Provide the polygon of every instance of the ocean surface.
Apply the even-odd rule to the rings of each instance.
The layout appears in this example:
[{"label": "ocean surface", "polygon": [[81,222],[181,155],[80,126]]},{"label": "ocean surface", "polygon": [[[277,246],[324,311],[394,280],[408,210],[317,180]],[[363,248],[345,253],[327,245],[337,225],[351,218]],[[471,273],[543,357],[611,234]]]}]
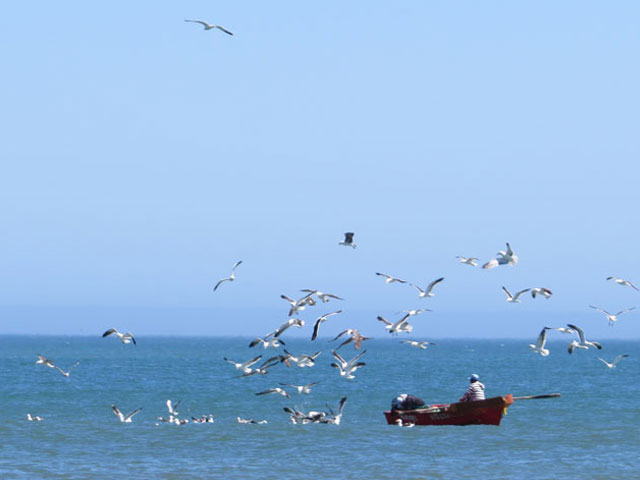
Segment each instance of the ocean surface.
[{"label": "ocean surface", "polygon": [[[104,479],[115,478],[182,479],[214,478],[235,479],[438,479],[451,478],[522,479],[582,478],[597,479],[640,479],[640,341],[607,340],[600,351],[565,352],[571,337],[558,334],[546,344],[552,352],[546,359],[530,352],[524,340],[444,340],[424,351],[399,343],[399,339],[373,339],[364,343],[366,366],[357,371],[355,380],[343,380],[333,367],[329,338],[287,340],[287,348],[292,354],[322,352],[314,368],[275,366],[268,375],[236,378],[237,370],[222,357],[245,361],[259,354],[272,356],[274,349],[248,348],[249,338],[139,337],[137,346],[123,344],[114,338],[27,336],[0,336],[0,479]],[[416,394],[430,404],[455,402],[466,389],[470,373],[479,374],[489,396],[561,393],[561,398],[514,402],[500,426],[450,426],[402,428],[386,424],[383,412],[398,393]],[[341,397],[347,398],[341,425],[293,425],[282,407],[294,406],[305,411],[335,409]],[[168,399],[181,400],[179,416],[187,418],[212,413],[215,424],[160,425],[155,418],[169,414],[164,402]],[[254,393],[285,383],[319,382],[308,396],[291,392],[290,400],[278,395],[258,396]],[[66,379],[56,370],[34,364],[40,353],[65,370],[77,361],[81,362]],[[130,424],[120,423],[110,408],[113,403],[126,412],[143,407]],[[611,370],[595,358],[599,355],[610,361],[621,352],[631,355]],[[238,424],[237,417],[269,420],[265,425]],[[357,353],[350,344],[339,350],[347,360]],[[26,413],[43,416],[43,422],[28,422]]]}]

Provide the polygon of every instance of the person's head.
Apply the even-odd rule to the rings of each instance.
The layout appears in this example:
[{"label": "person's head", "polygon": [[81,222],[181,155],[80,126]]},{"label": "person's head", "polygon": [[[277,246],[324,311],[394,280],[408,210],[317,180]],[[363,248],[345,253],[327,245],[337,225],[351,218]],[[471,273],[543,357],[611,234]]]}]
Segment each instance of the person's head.
[{"label": "person's head", "polygon": [[476,374],[472,374],[469,378],[470,383],[473,383],[478,381],[479,380],[479,376]]}]

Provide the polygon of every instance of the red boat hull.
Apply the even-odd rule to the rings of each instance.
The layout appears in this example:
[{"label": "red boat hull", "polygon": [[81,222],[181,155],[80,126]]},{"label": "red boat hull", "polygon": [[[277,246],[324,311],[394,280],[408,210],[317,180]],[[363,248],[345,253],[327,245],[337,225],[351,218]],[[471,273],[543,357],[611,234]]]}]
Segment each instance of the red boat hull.
[{"label": "red boat hull", "polygon": [[403,423],[412,423],[416,425],[470,425],[474,424],[499,425],[502,417],[513,402],[513,395],[509,394],[504,396],[494,397],[480,401],[435,405],[429,405],[423,409],[384,411],[388,424],[395,424],[397,420],[401,419]]}]

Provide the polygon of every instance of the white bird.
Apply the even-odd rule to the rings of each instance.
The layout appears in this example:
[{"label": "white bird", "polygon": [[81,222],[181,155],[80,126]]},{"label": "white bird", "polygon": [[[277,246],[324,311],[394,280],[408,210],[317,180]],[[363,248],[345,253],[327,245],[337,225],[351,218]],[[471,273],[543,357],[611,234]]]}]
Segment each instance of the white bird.
[{"label": "white bird", "polygon": [[409,316],[413,316],[418,315],[424,312],[429,312],[432,310],[428,309],[411,309],[409,310],[408,310],[403,311],[409,315]]},{"label": "white bird", "polygon": [[193,416],[191,418],[194,423],[215,423],[214,416],[211,414],[208,415],[202,415],[202,416],[198,418]]},{"label": "white bird", "polygon": [[500,251],[496,254],[497,258],[493,259],[486,263],[481,267],[484,269],[490,269],[498,266],[507,264],[513,266],[518,263],[518,257],[516,256],[511,248],[509,242],[506,243],[507,249],[506,251]]},{"label": "white bird", "polygon": [[636,290],[637,291],[639,291],[640,289],[637,287],[631,282],[618,277],[616,277],[610,276],[605,279],[607,280],[613,280],[618,284],[622,286],[629,286]]},{"label": "white bird", "polygon": [[275,332],[273,332],[263,337],[258,337],[252,341],[249,345],[250,349],[251,348],[261,343],[264,349],[271,348],[277,348],[281,345],[285,345],[284,341],[274,336]]},{"label": "white bird", "polygon": [[575,348],[587,349],[591,346],[595,347],[598,349],[602,349],[602,346],[598,342],[594,342],[586,340],[584,333],[582,329],[576,326],[571,324],[567,324],[567,326],[575,331],[578,335],[580,341],[573,340],[569,346],[568,349],[569,354],[572,354]]},{"label": "white bird", "polygon": [[377,316],[377,319],[385,324],[385,329],[387,329],[390,334],[396,334],[400,332],[404,332],[409,333],[413,330],[413,325],[409,324],[407,320],[411,315],[407,313],[404,317],[394,323],[388,321],[381,316]]},{"label": "white bird", "polygon": [[330,412],[331,416],[326,415],[318,422],[321,423],[338,425],[340,424],[345,404],[347,400],[347,397],[342,397],[339,403],[337,413],[334,413],[332,409],[329,407]]},{"label": "white bird", "polygon": [[618,363],[624,358],[628,357],[630,355],[626,354],[622,354],[615,357],[615,359],[610,363],[600,357],[595,357],[602,362],[610,369],[615,368],[617,363]]},{"label": "white bird", "polygon": [[205,31],[217,28],[218,29],[229,35],[233,35],[233,33],[221,26],[217,25],[210,24],[206,22],[199,20],[185,20],[185,22],[196,23],[203,25]]},{"label": "white bird", "polygon": [[128,332],[124,333],[125,334],[121,333],[114,328],[111,328],[103,333],[102,338],[106,337],[112,334],[115,334],[123,344],[127,344],[132,343],[136,346],[136,341],[132,334]]},{"label": "white bird", "polygon": [[138,413],[143,409],[141,408],[136,409],[125,416],[115,405],[112,405],[111,407],[114,413],[119,419],[121,422],[126,423],[131,423],[132,421],[132,417]]},{"label": "white bird", "polygon": [[61,367],[55,366],[55,367],[63,376],[68,377],[70,376],[71,370],[81,363],[78,361],[71,366],[68,371],[65,372],[65,371],[60,368]]},{"label": "white bird", "polygon": [[401,343],[408,344],[408,345],[422,349],[427,349],[428,344],[429,345],[436,345],[435,343],[427,341],[422,341],[406,340],[402,340]]},{"label": "white bird", "polygon": [[304,326],[305,321],[300,319],[294,318],[290,318],[288,321],[283,324],[274,332],[273,337],[277,338],[289,328],[293,326],[295,326],[299,328]]},{"label": "white bird", "polygon": [[546,356],[549,354],[549,350],[544,348],[546,341],[546,333],[547,327],[544,327],[540,333],[537,339],[536,344],[529,344],[529,348],[535,353],[539,353],[542,356]]},{"label": "white bird", "polygon": [[300,299],[295,300],[283,294],[280,297],[288,302],[291,306],[288,315],[291,316],[299,311],[303,310],[307,305],[311,306],[315,305],[315,300],[313,300],[311,292],[305,296]]},{"label": "white bird", "polygon": [[349,335],[349,337],[338,346],[336,350],[343,346],[353,342],[356,350],[360,349],[361,343],[366,340],[370,339],[370,337],[366,337],[360,334],[357,329],[346,329],[334,337],[331,341],[335,341],[336,340],[344,335]]},{"label": "white bird", "polygon": [[312,355],[310,355],[302,354],[296,362],[297,366],[301,368],[306,367],[313,367],[315,364],[315,360],[321,353],[322,352],[317,352]]},{"label": "white bird", "polygon": [[395,282],[401,283],[403,284],[408,282],[384,273],[376,272],[376,275],[379,276],[384,277],[387,284]]},{"label": "white bird", "polygon": [[434,286],[444,280],[444,277],[441,277],[437,279],[428,284],[427,288],[424,290],[422,289],[418,286],[410,283],[410,285],[417,289],[419,292],[419,298],[432,297],[435,295],[432,292]]},{"label": "white bird", "polygon": [[321,292],[321,291],[310,289],[303,289],[302,292],[310,293],[316,295],[316,297],[320,299],[323,303],[326,303],[330,301],[330,299],[343,300],[345,300],[344,299],[338,296],[332,294],[326,293]]},{"label": "white bird", "polygon": [[472,257],[456,256],[456,258],[460,259],[460,263],[472,266],[474,266],[474,267],[478,265],[477,261],[480,260],[476,257]]},{"label": "white bird", "polygon": [[32,417],[30,413],[27,413],[27,417],[28,421],[42,421],[43,419],[43,417],[37,416]]},{"label": "white bird", "polygon": [[277,364],[282,362],[282,356],[274,356],[264,361],[259,367],[253,368],[249,368],[243,369],[243,373],[235,378],[238,378],[252,376],[257,374],[261,375],[265,375],[268,373],[268,369]]},{"label": "white bird", "polygon": [[258,356],[245,362],[236,362],[231,360],[226,357],[222,357],[225,361],[234,365],[236,369],[240,370],[244,373],[249,373],[252,371],[251,367],[261,359],[262,355]]},{"label": "white bird", "polygon": [[531,294],[534,299],[537,295],[541,295],[545,297],[546,300],[552,296],[552,292],[548,288],[540,287],[536,287],[531,289]]},{"label": "white bird", "polygon": [[330,317],[338,314],[342,312],[342,310],[337,310],[337,311],[329,313],[323,315],[318,318],[317,319],[314,326],[313,333],[311,339],[313,341],[316,339],[319,331],[320,324],[324,322]]},{"label": "white bird", "polygon": [[507,298],[506,302],[513,303],[520,303],[519,299],[521,295],[531,290],[529,288],[522,290],[518,292],[514,295],[511,294],[507,288],[503,286],[502,288],[505,293],[506,293],[507,297]]},{"label": "white bird", "polygon": [[616,322],[618,318],[617,317],[621,315],[633,310],[637,307],[633,307],[625,309],[616,313],[617,314],[612,314],[601,308],[590,305],[589,306],[589,307],[605,314],[609,322],[609,325],[612,326]]},{"label": "white bird", "polygon": [[332,354],[338,363],[331,363],[331,367],[338,368],[340,372],[340,376],[350,380],[356,377],[353,374],[357,369],[367,364],[363,362],[359,362],[359,360],[366,352],[366,350],[354,356],[351,360],[347,361],[342,357],[334,350],[332,350]]},{"label": "white bird", "polygon": [[245,424],[264,424],[268,423],[267,420],[262,420],[258,421],[253,419],[246,419],[239,417],[236,418],[236,419],[238,423]]},{"label": "white bird", "polygon": [[72,365],[67,372],[66,372],[56,365],[50,360],[43,356],[37,353],[38,359],[35,363],[37,364],[41,364],[49,368],[54,368],[58,370],[64,377],[69,377],[71,370],[77,366],[80,362],[79,361]]},{"label": "white bird", "polygon": [[401,418],[399,418],[394,421],[394,422],[397,426],[402,427],[410,428],[415,426],[415,423],[410,422],[406,421],[408,422],[403,421]]},{"label": "white bird", "polygon": [[276,388],[271,388],[267,390],[256,393],[255,395],[257,395],[278,394],[287,398],[291,397],[290,396],[285,390],[279,387],[274,387]]},{"label": "white bird", "polygon": [[233,281],[236,279],[235,274],[235,270],[241,263],[242,265],[242,260],[236,262],[233,266],[229,277],[220,279],[216,284],[214,287],[213,291],[215,292],[221,284],[227,281]]},{"label": "white bird", "polygon": [[299,385],[280,383],[280,385],[287,386],[293,388],[297,391],[298,394],[310,394],[311,392],[311,388],[321,382],[317,381],[309,384],[303,385]]},{"label": "white bird", "polygon": [[167,407],[170,415],[172,416],[176,416],[180,415],[177,409],[181,401],[177,401],[176,403],[173,403],[171,399],[168,399],[166,402]]},{"label": "white bird", "polygon": [[353,241],[354,233],[352,232],[346,232],[345,231],[344,236],[345,237],[343,241],[339,242],[339,245],[348,246],[349,246],[355,249],[357,246]]}]

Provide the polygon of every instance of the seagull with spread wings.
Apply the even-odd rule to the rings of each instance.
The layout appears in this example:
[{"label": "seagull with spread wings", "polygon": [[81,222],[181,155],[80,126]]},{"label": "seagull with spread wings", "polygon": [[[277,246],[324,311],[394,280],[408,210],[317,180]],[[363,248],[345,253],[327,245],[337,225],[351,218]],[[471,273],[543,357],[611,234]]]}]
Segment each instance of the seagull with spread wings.
[{"label": "seagull with spread wings", "polygon": [[115,405],[112,405],[111,407],[114,413],[122,423],[131,423],[132,421],[132,417],[138,413],[143,409],[141,408],[136,409],[125,416]]},{"label": "seagull with spread wings", "polygon": [[460,263],[472,266],[474,267],[478,265],[477,261],[480,260],[476,257],[471,257],[457,256],[455,257],[459,259]]},{"label": "seagull with spread wings", "polygon": [[345,237],[343,241],[339,242],[339,245],[348,246],[349,246],[355,249],[358,246],[353,242],[354,232],[346,232],[345,231],[344,236]]},{"label": "seagull with spread wings", "polygon": [[384,273],[376,272],[376,276],[380,276],[385,278],[385,282],[388,284],[395,282],[402,283],[400,284],[408,283],[408,282]]},{"label": "seagull with spread wings", "polygon": [[186,19],[185,22],[196,23],[203,25],[205,31],[213,29],[218,29],[229,35],[233,35],[233,33],[223,27],[219,25],[210,24],[204,21],[200,20],[192,20]]},{"label": "seagull with spread wings", "polygon": [[635,309],[637,307],[631,307],[618,312],[614,314],[612,314],[605,310],[601,308],[590,305],[589,306],[589,307],[598,311],[605,314],[609,322],[609,326],[613,326],[615,322],[616,322],[618,318],[617,317],[623,314],[631,311]]},{"label": "seagull with spread wings", "polygon": [[511,294],[509,290],[505,287],[503,285],[502,290],[506,293],[507,297],[506,302],[513,303],[520,303],[520,296],[525,293],[531,290],[530,289],[530,288],[525,289],[518,292],[514,295]]},{"label": "seagull with spread wings", "polygon": [[542,296],[546,298],[544,299],[549,299],[552,295],[552,293],[550,289],[543,287],[536,287],[531,289],[531,294],[534,299],[537,295],[541,295]]},{"label": "seagull with spread wings", "polygon": [[242,259],[234,264],[231,270],[230,276],[226,278],[223,278],[218,281],[214,287],[213,291],[215,292],[219,287],[221,284],[227,281],[233,282],[236,279],[235,274],[235,270],[238,266],[242,264]]},{"label": "seagull with spread wings", "polygon": [[572,354],[575,348],[587,349],[592,346],[600,350],[602,347],[599,342],[590,341],[586,340],[584,332],[581,328],[571,324],[566,325],[577,333],[579,337],[579,341],[575,340],[572,341],[568,348],[569,354]]},{"label": "seagull with spread wings", "polygon": [[318,335],[320,324],[324,322],[330,317],[341,313],[342,311],[343,310],[338,310],[333,312],[325,314],[321,316],[316,320],[313,331],[311,339],[312,341],[316,340],[316,339]]},{"label": "seagull with spread wings", "polygon": [[324,303],[326,303],[330,301],[330,299],[343,300],[345,300],[344,299],[338,296],[331,294],[312,289],[303,289],[302,292],[309,293],[314,295]]},{"label": "seagull with spread wings", "polygon": [[535,353],[539,353],[541,356],[545,356],[549,355],[549,350],[544,348],[546,341],[546,333],[547,327],[544,327],[541,331],[537,339],[536,344],[529,344],[529,348]]},{"label": "seagull with spread wings", "polygon": [[394,335],[400,332],[404,332],[409,333],[413,330],[413,325],[409,324],[407,320],[412,316],[408,313],[397,321],[393,323],[385,319],[381,316],[377,316],[378,321],[385,323],[385,327],[389,332],[389,333]]},{"label": "seagull with spread wings", "polygon": [[102,336],[104,338],[114,333],[123,344],[127,344],[132,343],[136,346],[136,341],[132,334],[128,332],[124,333],[120,332],[114,328],[111,328],[103,333]]},{"label": "seagull with spread wings", "polygon": [[506,243],[507,249],[506,251],[500,251],[496,254],[497,258],[493,259],[486,263],[481,267],[484,269],[490,269],[496,267],[500,265],[509,265],[513,266],[517,264],[519,259],[518,258],[513,251],[508,242]]},{"label": "seagull with spread wings", "polygon": [[428,285],[425,290],[422,289],[418,286],[414,284],[410,283],[410,285],[417,289],[419,292],[419,298],[432,297],[435,295],[432,293],[433,287],[445,279],[443,278],[445,277],[441,277],[437,279],[428,284]]},{"label": "seagull with spread wings", "polygon": [[624,358],[628,357],[630,355],[626,354],[622,354],[615,357],[615,359],[610,363],[600,357],[595,357],[602,362],[610,369],[615,368],[617,364],[618,363]]},{"label": "seagull with spread wings", "polygon": [[336,349],[337,350],[343,346],[348,344],[353,343],[356,350],[360,348],[362,342],[366,340],[370,339],[370,337],[366,337],[360,334],[357,329],[346,329],[334,337],[331,341],[335,341],[336,340],[344,335],[350,336],[340,344]]},{"label": "seagull with spread wings", "polygon": [[615,283],[622,286],[628,286],[632,288],[637,291],[639,291],[640,289],[637,287],[631,282],[618,277],[616,277],[610,276],[605,279],[607,280],[614,280]]}]

